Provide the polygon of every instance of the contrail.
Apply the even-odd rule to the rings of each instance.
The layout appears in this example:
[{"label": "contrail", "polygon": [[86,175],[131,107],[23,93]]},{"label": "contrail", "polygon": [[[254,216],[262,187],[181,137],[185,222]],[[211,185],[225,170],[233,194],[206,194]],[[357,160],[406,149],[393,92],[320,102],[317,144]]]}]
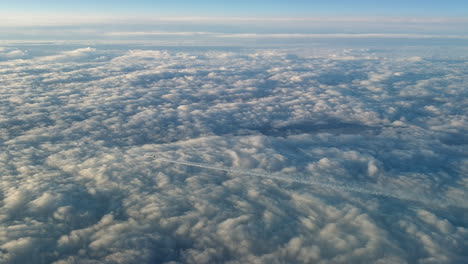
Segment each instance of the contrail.
[{"label": "contrail", "polygon": [[148,155],[145,157],[150,157],[163,162],[207,169],[221,171],[246,175],[283,181],[286,181],[317,186],[323,188],[341,191],[345,191],[387,197],[403,200],[418,202],[429,205],[434,205],[440,207],[451,206],[460,207],[464,207],[463,205],[446,203],[442,201],[434,199],[428,199],[419,195],[412,195],[408,194],[408,191],[399,190],[395,190],[391,192],[374,186],[365,185],[357,186],[351,184],[347,184],[332,182],[325,182],[314,179],[309,179],[305,180],[293,175],[289,175],[285,177],[238,169],[229,167],[215,166],[207,164],[187,161],[183,160],[175,160],[154,156],[156,155]]}]

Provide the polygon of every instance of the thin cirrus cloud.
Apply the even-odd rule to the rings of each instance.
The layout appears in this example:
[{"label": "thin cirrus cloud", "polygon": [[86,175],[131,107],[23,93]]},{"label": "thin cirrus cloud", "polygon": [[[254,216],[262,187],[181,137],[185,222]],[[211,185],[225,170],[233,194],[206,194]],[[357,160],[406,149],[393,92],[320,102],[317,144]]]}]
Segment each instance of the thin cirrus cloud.
[{"label": "thin cirrus cloud", "polygon": [[336,33],[324,34],[304,34],[296,33],[288,34],[284,33],[270,34],[245,33],[237,34],[232,34],[209,32],[166,32],[162,31],[148,32],[142,32],[136,31],[134,32],[114,32],[104,33],[108,36],[133,36],[137,37],[146,36],[205,36],[221,38],[398,38],[402,39],[406,38],[423,39],[441,39],[445,38],[452,39],[467,39],[468,35],[435,35],[413,34],[379,34],[375,33],[361,34],[340,34]]}]

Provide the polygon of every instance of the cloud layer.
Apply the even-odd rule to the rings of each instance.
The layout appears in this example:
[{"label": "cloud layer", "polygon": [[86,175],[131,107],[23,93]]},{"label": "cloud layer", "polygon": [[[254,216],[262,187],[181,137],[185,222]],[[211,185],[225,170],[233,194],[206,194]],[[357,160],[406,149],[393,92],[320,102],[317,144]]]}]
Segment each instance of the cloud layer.
[{"label": "cloud layer", "polygon": [[[275,45],[280,48],[289,45],[300,45],[309,47],[324,39],[335,38],[344,39],[391,39],[400,43],[419,40],[418,45],[434,44],[441,47],[441,42],[466,46],[468,35],[468,19],[464,17],[442,17],[428,16],[424,17],[402,16],[311,16],[304,17],[290,16],[267,16],[261,17],[237,16],[172,16],[144,15],[138,16],[83,14],[49,13],[16,13],[0,11],[0,41],[7,43],[23,43],[27,41],[60,41],[68,43],[94,43],[98,41],[108,44],[126,41],[133,44],[137,42],[149,42],[153,45],[161,45],[176,46],[185,45],[208,46],[253,46],[262,47]],[[337,45],[336,41],[329,41],[324,46]],[[249,38],[256,40],[246,42]],[[367,43],[375,44],[375,40]],[[347,42],[346,48],[351,47]]]},{"label": "cloud layer", "polygon": [[[0,147],[0,262],[5,263],[339,263],[459,263],[467,261],[468,221],[466,211],[468,198],[467,119],[467,59],[463,57],[445,57],[431,51],[417,57],[403,52],[359,49],[290,52],[283,50],[247,49],[170,49],[106,47],[67,47],[63,50],[19,46],[0,48]],[[168,160],[187,161],[247,171],[243,174],[182,165],[147,157],[149,153]],[[303,184],[309,181],[387,192],[392,195],[383,196]],[[255,173],[277,177],[285,180],[256,177]]]}]

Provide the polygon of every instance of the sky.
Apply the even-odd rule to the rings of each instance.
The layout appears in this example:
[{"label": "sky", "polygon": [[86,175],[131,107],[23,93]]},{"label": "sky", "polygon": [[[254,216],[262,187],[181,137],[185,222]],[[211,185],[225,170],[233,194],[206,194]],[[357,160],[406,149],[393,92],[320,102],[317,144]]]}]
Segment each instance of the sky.
[{"label": "sky", "polygon": [[132,1],[122,0],[112,1],[108,0],[98,1],[87,0],[79,1],[59,1],[47,0],[43,1],[27,0],[20,1],[0,1],[1,10],[13,12],[75,12],[116,14],[147,13],[170,15],[203,15],[207,16],[226,15],[238,16],[243,15],[403,15],[434,16],[462,16],[468,14],[468,2],[461,0],[417,0],[407,1],[403,0],[385,1],[361,0],[352,1],[344,0],[311,1],[307,0],[293,0],[289,1],[273,0],[261,0],[217,1],[211,0],[191,1],[187,0],[171,1],[164,1],[136,0]]}]

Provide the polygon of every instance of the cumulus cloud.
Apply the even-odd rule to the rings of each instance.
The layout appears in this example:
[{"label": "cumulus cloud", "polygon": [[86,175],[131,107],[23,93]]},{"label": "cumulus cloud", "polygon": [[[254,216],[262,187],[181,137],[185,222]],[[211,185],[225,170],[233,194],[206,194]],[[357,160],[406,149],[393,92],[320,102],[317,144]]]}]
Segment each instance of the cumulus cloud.
[{"label": "cumulus cloud", "polygon": [[15,48],[5,47],[0,47],[0,61],[3,60],[9,60],[14,58],[18,58],[25,57],[27,54],[27,50],[23,50]]},{"label": "cumulus cloud", "polygon": [[[432,51],[417,55],[403,52],[361,49],[290,52],[286,50],[197,48],[188,49],[124,48],[118,46],[69,48],[62,50],[24,49],[20,46],[0,49],[0,114],[0,175],[0,263],[397,263],[461,263],[467,261],[467,170],[466,65],[466,57],[439,57]],[[215,168],[234,168],[231,172],[168,162],[163,159],[206,164]],[[18,56],[3,56],[15,50]],[[319,181],[328,185],[305,184]],[[369,191],[355,192],[356,187]]]}]

